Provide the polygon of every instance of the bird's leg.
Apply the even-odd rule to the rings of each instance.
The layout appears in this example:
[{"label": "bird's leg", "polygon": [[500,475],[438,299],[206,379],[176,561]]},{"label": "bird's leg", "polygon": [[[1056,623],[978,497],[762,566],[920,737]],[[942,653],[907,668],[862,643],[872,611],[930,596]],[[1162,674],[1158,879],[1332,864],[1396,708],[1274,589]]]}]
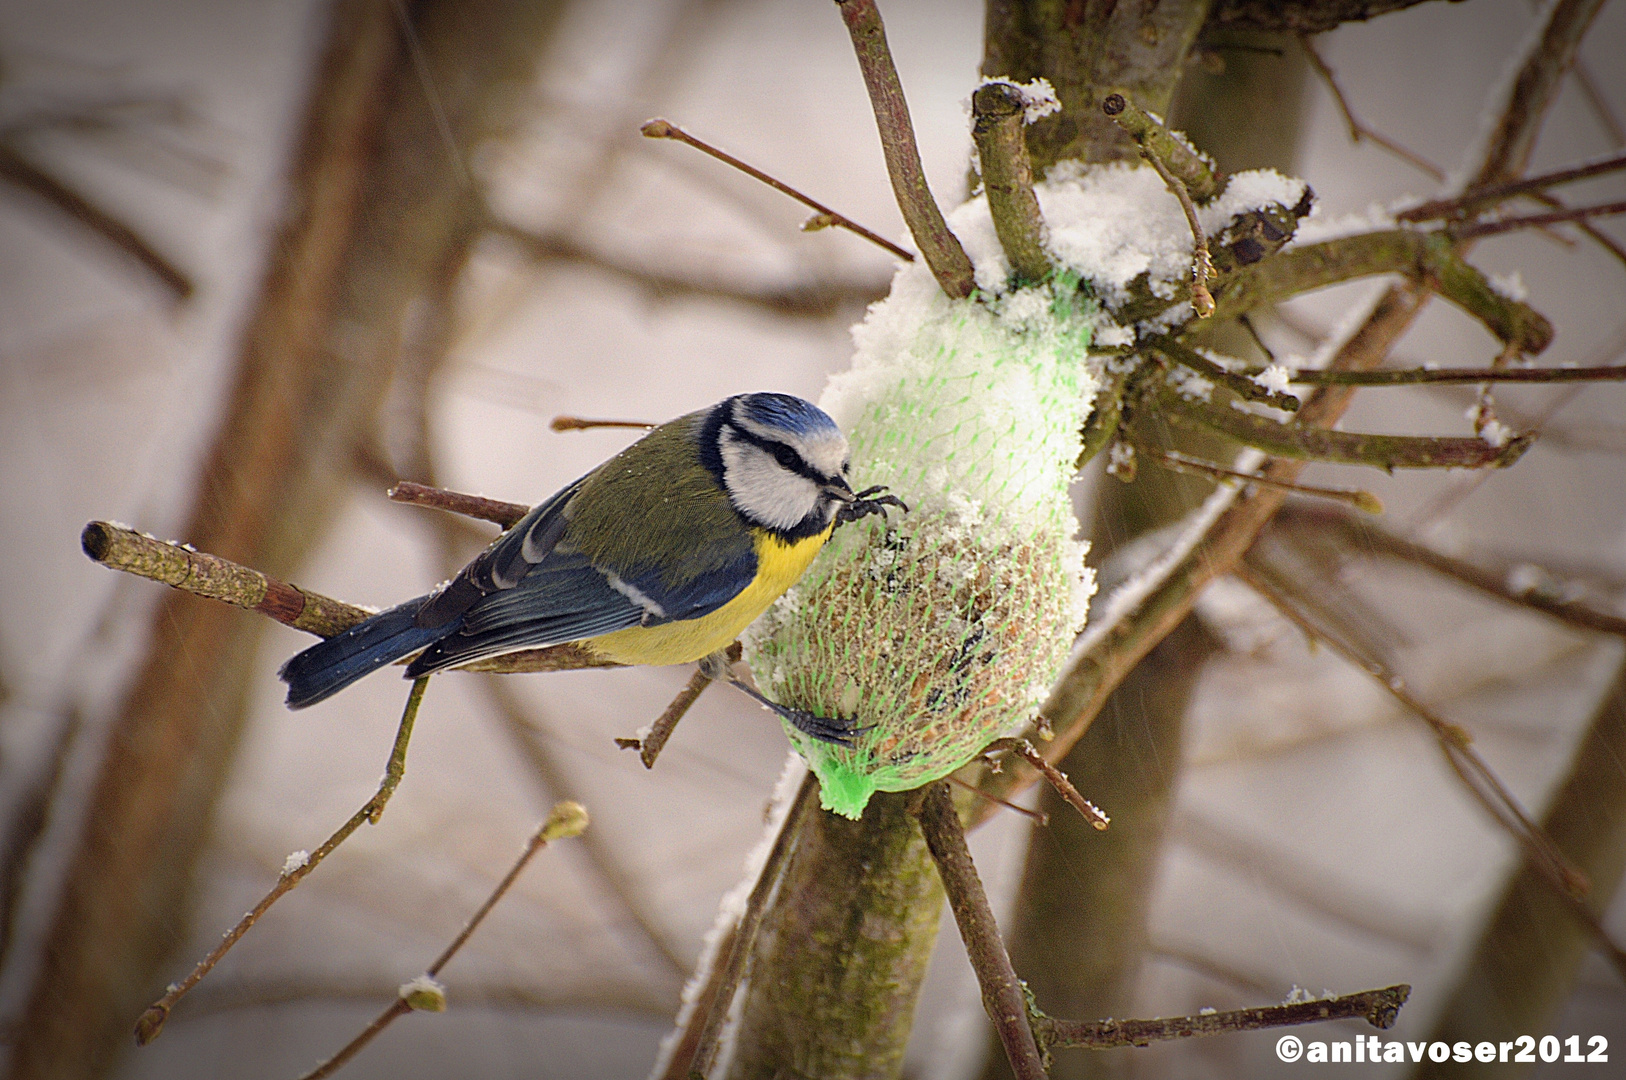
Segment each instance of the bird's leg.
[{"label": "bird's leg", "polygon": [[880,494],[887,490],[884,486],[876,485],[856,493],[851,501],[844,504],[838,509],[835,518],[837,525],[853,522],[874,514],[886,517],[886,508],[890,506],[896,507],[905,513],[909,513],[909,507],[898,497],[888,494]]},{"label": "bird's leg", "polygon": [[715,681],[726,681],[789,723],[798,730],[815,739],[843,746],[851,745],[856,735],[867,729],[855,727],[850,719],[824,717],[807,710],[794,708],[772,701],[735,674],[726,653],[716,651],[698,661],[700,671]]}]

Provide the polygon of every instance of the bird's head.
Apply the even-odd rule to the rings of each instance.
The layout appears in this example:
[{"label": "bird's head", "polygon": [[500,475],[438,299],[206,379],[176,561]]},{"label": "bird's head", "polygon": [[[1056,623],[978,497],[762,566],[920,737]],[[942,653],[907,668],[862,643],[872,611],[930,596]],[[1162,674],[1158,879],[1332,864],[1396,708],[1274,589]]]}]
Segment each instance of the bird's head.
[{"label": "bird's head", "polygon": [[846,475],[849,443],[829,415],[803,399],[779,393],[755,393],[731,397],[715,406],[701,433],[701,454],[727,493],[735,509],[751,523],[792,540],[816,534],[830,525],[839,506],[854,500]]}]

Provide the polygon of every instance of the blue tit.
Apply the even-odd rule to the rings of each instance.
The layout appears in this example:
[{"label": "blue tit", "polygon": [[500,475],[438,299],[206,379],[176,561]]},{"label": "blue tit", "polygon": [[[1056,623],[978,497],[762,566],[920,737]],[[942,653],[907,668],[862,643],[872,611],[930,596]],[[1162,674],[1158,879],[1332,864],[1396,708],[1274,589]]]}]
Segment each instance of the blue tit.
[{"label": "blue tit", "polygon": [[[409,679],[505,653],[574,642],[607,661],[630,665],[663,665],[698,661],[720,651],[802,575],[838,523],[903,504],[873,489],[855,494],[846,480],[848,441],[830,416],[803,399],[774,392],[739,395],[664,424],[536,507],[439,589],[380,613],[292,657],[278,674],[289,685],[287,704],[297,709],[319,702],[384,665],[417,653],[405,670]],[[764,702],[815,737],[845,743],[853,734],[850,725]]]}]

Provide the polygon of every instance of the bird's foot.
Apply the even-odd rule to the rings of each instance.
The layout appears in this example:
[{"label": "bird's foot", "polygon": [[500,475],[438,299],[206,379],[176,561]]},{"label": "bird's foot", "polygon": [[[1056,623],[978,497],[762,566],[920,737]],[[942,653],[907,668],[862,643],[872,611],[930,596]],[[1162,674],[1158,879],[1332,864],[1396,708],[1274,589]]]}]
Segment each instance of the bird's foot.
[{"label": "bird's foot", "polygon": [[713,678],[722,678],[811,738],[841,746],[851,746],[858,734],[870,730],[870,726],[856,727],[851,719],[825,717],[807,710],[789,707],[773,701],[726,669],[720,674],[711,674],[716,667],[714,660],[708,669],[707,661],[702,660],[702,670]]},{"label": "bird's foot", "polygon": [[837,511],[835,520],[838,525],[856,521],[871,515],[878,514],[885,518],[887,507],[896,507],[905,513],[909,513],[909,507],[895,495],[881,494],[887,490],[884,486],[876,485],[856,493],[852,501],[842,505]]}]

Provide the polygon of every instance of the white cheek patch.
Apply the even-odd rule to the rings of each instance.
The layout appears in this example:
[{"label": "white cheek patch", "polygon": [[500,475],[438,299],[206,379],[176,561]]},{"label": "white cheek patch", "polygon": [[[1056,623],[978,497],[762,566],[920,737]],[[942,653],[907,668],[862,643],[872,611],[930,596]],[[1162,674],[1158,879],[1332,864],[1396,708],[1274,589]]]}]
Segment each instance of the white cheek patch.
[{"label": "white cheek patch", "polygon": [[724,466],[725,486],[736,508],[755,523],[768,527],[784,530],[792,529],[813,513],[819,503],[820,489],[814,482],[784,469],[767,453],[724,430],[719,445]]}]

